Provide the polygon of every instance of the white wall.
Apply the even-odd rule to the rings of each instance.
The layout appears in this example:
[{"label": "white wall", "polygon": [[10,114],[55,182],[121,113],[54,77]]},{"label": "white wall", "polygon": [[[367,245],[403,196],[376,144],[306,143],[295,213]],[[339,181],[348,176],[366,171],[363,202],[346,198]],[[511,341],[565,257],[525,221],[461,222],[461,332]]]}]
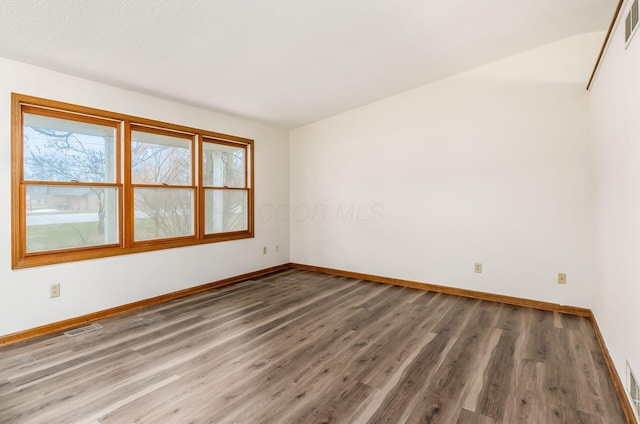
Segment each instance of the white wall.
[{"label": "white wall", "polygon": [[625,360],[629,360],[636,377],[640,377],[640,331],[637,324],[640,314],[640,166],[640,37],[637,33],[628,49],[624,49],[624,22],[616,27],[590,93],[590,125],[597,185],[596,196],[596,254],[597,260],[593,310],[613,360],[623,381],[625,381]]},{"label": "white wall", "polygon": [[[0,336],[123,304],[288,262],[289,258],[289,226],[287,220],[277,219],[271,212],[273,205],[288,204],[288,135],[286,131],[257,123],[171,102],[11,61],[0,59],[0,117],[0,165],[0,192],[3,196],[0,206]],[[256,238],[57,265],[11,271],[11,250],[10,199],[11,187],[10,92],[15,92],[189,126],[255,139],[256,221]],[[61,282],[61,298],[49,299],[49,283]],[[262,245],[269,245],[269,254],[262,255]],[[275,253],[274,244],[280,244],[280,251]]]},{"label": "white wall", "polygon": [[[586,307],[591,307],[594,257],[593,222],[593,184],[587,146],[588,96],[584,88],[604,34],[592,33],[567,39],[291,131],[290,141],[291,261],[295,262]],[[562,287],[556,283],[558,272],[568,273],[568,284]],[[483,262],[483,274],[473,274],[473,262]]]}]

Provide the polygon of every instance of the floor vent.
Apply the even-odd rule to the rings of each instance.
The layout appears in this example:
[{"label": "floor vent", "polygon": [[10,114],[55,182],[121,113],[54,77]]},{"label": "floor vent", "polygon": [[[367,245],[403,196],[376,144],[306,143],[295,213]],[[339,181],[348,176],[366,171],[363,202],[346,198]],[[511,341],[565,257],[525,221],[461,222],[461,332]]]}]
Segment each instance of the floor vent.
[{"label": "floor vent", "polygon": [[638,0],[634,0],[631,5],[629,9],[625,18],[625,41],[627,47],[635,33],[638,26],[639,18],[639,9]]},{"label": "floor vent", "polygon": [[636,414],[636,416],[640,417],[640,387],[636,378],[632,371],[630,366],[627,361],[627,385],[628,393],[631,399],[633,408]]},{"label": "floor vent", "polygon": [[69,337],[72,337],[87,333],[95,330],[103,328],[100,324],[94,323],[89,325],[73,329],[66,332],[64,334]]}]

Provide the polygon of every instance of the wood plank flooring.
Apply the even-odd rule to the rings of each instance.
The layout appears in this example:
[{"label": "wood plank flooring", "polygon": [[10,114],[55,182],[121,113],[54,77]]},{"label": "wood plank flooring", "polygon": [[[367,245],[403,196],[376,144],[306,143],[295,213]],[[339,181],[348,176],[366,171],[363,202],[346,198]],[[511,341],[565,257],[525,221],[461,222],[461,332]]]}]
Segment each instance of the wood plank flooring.
[{"label": "wood plank flooring", "polygon": [[101,321],[104,328],[72,338],[59,334],[0,348],[0,423],[253,423],[536,423],[618,424],[625,421],[590,322],[585,318],[297,270],[289,270]]}]

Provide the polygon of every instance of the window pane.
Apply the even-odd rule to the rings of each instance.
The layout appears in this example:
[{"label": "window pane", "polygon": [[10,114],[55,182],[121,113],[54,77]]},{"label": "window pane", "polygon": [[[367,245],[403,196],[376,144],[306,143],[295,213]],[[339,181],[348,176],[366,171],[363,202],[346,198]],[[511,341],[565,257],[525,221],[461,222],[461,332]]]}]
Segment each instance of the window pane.
[{"label": "window pane", "polygon": [[132,182],[138,184],[192,185],[191,140],[177,137],[173,137],[138,131],[132,131],[131,142]]},{"label": "window pane", "polygon": [[226,145],[208,142],[203,142],[203,182],[205,186],[241,188],[245,188],[245,149]]},{"label": "window pane", "polygon": [[247,207],[248,200],[247,191],[243,190],[205,190],[205,230],[206,234],[248,230]]},{"label": "window pane", "polygon": [[26,249],[28,253],[53,250],[94,246],[118,243],[118,194],[116,188],[104,187],[50,186],[28,185],[26,189]]},{"label": "window pane", "polygon": [[135,241],[180,237],[194,235],[194,214],[193,193],[191,189],[147,188],[136,188],[134,193],[134,212],[135,216],[134,231],[134,237]]},{"label": "window pane", "polygon": [[112,127],[32,114],[24,114],[24,180],[67,182],[75,181],[82,182],[106,182],[111,183],[116,181],[116,145],[115,141],[116,129]]}]

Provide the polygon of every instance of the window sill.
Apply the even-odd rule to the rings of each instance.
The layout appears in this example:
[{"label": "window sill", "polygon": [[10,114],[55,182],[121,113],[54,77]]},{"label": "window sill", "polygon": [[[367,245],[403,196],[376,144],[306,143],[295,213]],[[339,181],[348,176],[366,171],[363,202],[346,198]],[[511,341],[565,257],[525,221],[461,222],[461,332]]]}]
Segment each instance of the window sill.
[{"label": "window sill", "polygon": [[144,244],[137,245],[130,247],[110,247],[75,250],[71,250],[31,254],[24,257],[15,256],[13,259],[12,269],[19,269],[95,259],[154,251],[182,247],[194,246],[226,241],[253,238],[254,236],[253,232],[245,231],[240,232],[226,233],[206,236],[204,239],[188,239],[156,241]]}]

